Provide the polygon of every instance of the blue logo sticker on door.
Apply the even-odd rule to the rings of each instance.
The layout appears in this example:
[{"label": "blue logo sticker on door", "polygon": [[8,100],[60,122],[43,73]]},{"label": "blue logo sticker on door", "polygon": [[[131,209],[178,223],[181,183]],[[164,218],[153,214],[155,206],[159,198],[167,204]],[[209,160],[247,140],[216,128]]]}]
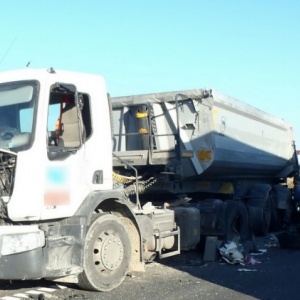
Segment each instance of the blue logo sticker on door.
[{"label": "blue logo sticker on door", "polygon": [[65,167],[58,166],[56,167],[48,167],[46,170],[46,183],[44,201],[44,205],[49,206],[66,205],[70,203],[70,197],[69,174],[69,168]]}]

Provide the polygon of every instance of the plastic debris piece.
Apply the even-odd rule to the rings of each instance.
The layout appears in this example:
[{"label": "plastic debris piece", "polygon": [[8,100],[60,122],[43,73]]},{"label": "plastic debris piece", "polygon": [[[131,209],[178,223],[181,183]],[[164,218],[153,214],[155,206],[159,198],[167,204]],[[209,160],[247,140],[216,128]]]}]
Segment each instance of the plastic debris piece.
[{"label": "plastic debris piece", "polygon": [[[220,254],[223,260],[230,264],[239,264],[244,266],[255,265],[261,264],[261,261],[254,258],[250,255],[246,255],[243,248],[241,244],[238,244],[234,242],[230,241],[230,242],[223,243],[219,249]],[[266,250],[262,249],[260,254],[262,254],[266,252]]]},{"label": "plastic debris piece", "polygon": [[244,250],[243,249],[242,245],[236,243],[232,241],[228,242],[227,241],[224,245],[223,243],[219,249],[219,251],[223,259],[230,264],[235,264],[244,262],[245,258]]},{"label": "plastic debris piece", "polygon": [[252,257],[253,256],[256,256],[261,255],[267,253],[267,249],[259,249],[258,252],[251,252]]},{"label": "plastic debris piece", "polygon": [[247,256],[244,261],[244,262],[240,264],[245,265],[254,265],[261,264],[261,261],[257,260],[250,256]]},{"label": "plastic debris piece", "polygon": [[238,271],[243,272],[254,272],[258,270],[256,269],[248,269],[245,268],[241,269],[237,269]]},{"label": "plastic debris piece", "polygon": [[265,240],[265,246],[268,247],[279,247],[279,244],[278,239],[276,235],[272,233],[268,234]]}]

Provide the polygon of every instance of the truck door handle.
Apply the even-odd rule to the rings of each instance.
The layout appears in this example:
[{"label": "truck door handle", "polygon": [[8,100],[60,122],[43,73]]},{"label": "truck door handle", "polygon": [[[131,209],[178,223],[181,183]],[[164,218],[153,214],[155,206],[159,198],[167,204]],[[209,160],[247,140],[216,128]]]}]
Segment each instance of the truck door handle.
[{"label": "truck door handle", "polygon": [[93,175],[93,178],[92,183],[95,184],[102,184],[103,182],[103,171],[101,170],[96,170]]}]

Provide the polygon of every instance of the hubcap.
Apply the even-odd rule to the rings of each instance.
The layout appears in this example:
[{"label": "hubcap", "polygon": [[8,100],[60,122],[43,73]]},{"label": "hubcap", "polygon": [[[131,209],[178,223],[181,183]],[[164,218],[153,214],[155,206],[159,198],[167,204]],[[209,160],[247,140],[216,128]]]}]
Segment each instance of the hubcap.
[{"label": "hubcap", "polygon": [[118,235],[111,232],[103,232],[100,236],[95,244],[94,255],[94,259],[95,265],[101,264],[105,269],[113,271],[119,267],[123,259],[124,254],[123,245],[121,240]]}]

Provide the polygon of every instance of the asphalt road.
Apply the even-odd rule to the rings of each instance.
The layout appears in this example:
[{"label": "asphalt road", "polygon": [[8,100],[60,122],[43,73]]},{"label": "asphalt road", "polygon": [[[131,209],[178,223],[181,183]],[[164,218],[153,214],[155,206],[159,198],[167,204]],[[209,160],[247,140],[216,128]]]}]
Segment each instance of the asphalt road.
[{"label": "asphalt road", "polygon": [[300,299],[300,251],[265,246],[265,239],[261,238],[257,241],[258,249],[267,249],[266,253],[252,257],[261,262],[260,264],[244,266],[239,264],[233,265],[220,261],[206,263],[202,262],[202,255],[197,251],[190,251],[178,256],[158,261],[147,265],[147,272],[141,275],[127,276],[123,284],[111,292],[101,293],[82,291],[73,284],[63,283],[55,283],[43,280],[31,281],[4,281],[0,282],[0,300],[9,300],[37,298],[40,294],[44,294],[44,299],[106,299],[110,300],[121,299],[127,300],[136,299],[167,299],[171,300],[188,299],[228,299],[232,300],[241,299],[286,300]]}]

